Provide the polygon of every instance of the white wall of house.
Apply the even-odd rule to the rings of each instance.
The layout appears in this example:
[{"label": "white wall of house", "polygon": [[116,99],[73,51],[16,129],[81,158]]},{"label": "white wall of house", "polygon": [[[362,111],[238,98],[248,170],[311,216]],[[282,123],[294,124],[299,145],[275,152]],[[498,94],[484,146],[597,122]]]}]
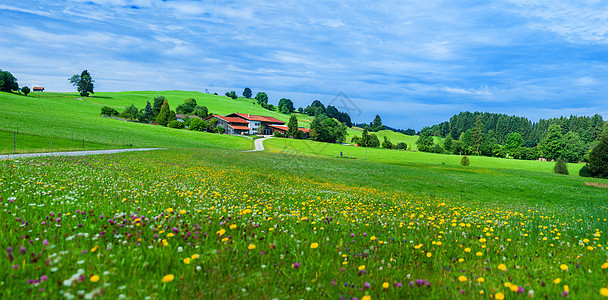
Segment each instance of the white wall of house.
[{"label": "white wall of house", "polygon": [[260,125],[260,121],[251,121],[250,119],[249,123],[249,127],[250,129],[249,134],[257,134],[257,130]]}]

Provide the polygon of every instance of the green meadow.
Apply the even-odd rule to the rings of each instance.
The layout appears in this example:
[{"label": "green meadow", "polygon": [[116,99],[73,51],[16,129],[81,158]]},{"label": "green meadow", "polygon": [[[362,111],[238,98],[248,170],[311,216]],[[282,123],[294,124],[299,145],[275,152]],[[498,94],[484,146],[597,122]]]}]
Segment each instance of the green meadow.
[{"label": "green meadow", "polygon": [[[157,95],[165,95],[173,108],[191,96],[215,113],[239,112],[274,116],[285,121],[290,116],[270,113],[246,100],[179,91],[153,92],[95,93],[95,97],[79,100],[76,94],[34,94],[33,98],[0,93],[0,151],[12,152],[12,131],[19,131],[25,150],[42,151],[52,136],[55,145],[75,151],[86,138],[86,147],[110,147],[109,141],[135,140],[135,147],[164,147],[168,150],[79,157],[42,157],[0,161],[0,269],[0,299],[44,298],[121,299],[260,298],[457,299],[573,298],[596,299],[608,294],[608,254],[606,189],[584,183],[608,184],[608,180],[578,177],[579,164],[569,164],[570,176],[552,174],[554,163],[470,156],[470,167],[460,166],[461,156],[378,149],[278,138],[265,140],[266,151],[245,153],[254,143],[246,138],[173,129],[99,117],[100,106],[111,105],[119,110],[129,104],[140,106]],[[403,141],[414,149],[417,138],[382,130],[377,136],[387,136],[395,143]],[[350,134],[360,134],[360,130],[350,129]]]}]

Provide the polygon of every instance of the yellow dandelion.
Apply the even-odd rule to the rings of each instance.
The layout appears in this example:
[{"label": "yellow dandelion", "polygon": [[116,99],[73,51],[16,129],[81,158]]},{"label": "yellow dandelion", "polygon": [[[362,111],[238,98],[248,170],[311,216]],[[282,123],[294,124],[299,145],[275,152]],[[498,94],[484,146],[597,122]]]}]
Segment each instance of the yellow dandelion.
[{"label": "yellow dandelion", "polygon": [[479,277],[477,280],[479,283],[483,283],[485,280],[483,277]]},{"label": "yellow dandelion", "polygon": [[362,297],[362,300],[371,300],[371,296],[367,295],[366,295]]},{"label": "yellow dandelion", "polygon": [[608,297],[608,288],[601,288],[600,291],[600,295],[602,295],[604,297]]},{"label": "yellow dandelion", "polygon": [[101,279],[100,278],[98,275],[94,275],[90,277],[90,281],[93,282],[97,282]]},{"label": "yellow dandelion", "polygon": [[512,284],[509,282],[505,282],[504,285],[504,287],[509,288]]},{"label": "yellow dandelion", "polygon": [[517,292],[519,288],[517,285],[512,285],[509,287],[512,292]]},{"label": "yellow dandelion", "polygon": [[173,233],[169,233],[168,232],[167,237],[172,237],[175,235]]},{"label": "yellow dandelion", "polygon": [[94,247],[90,249],[90,252],[96,252],[98,249],[98,245],[95,245]]},{"label": "yellow dandelion", "polygon": [[319,244],[317,243],[312,243],[310,246],[311,249],[314,249],[318,248]]},{"label": "yellow dandelion", "polygon": [[376,240],[376,237],[375,236],[371,236],[370,239],[372,241]]},{"label": "yellow dandelion", "polygon": [[429,259],[432,255],[432,253],[431,252],[427,252],[426,255]]},{"label": "yellow dandelion", "polygon": [[237,225],[235,224],[231,224],[233,225],[229,225],[231,226],[228,228],[233,229],[237,228]]},{"label": "yellow dandelion", "polygon": [[389,283],[388,282],[384,282],[382,286],[385,290],[386,289],[389,287]]},{"label": "yellow dandelion", "polygon": [[495,299],[498,300],[504,300],[505,298],[504,294],[499,292],[495,294]]},{"label": "yellow dandelion", "polygon": [[486,242],[486,239],[485,238],[481,238],[480,240],[479,238],[479,242],[484,243]]},{"label": "yellow dandelion", "polygon": [[173,212],[173,208],[169,208],[165,210],[169,213],[172,213]]},{"label": "yellow dandelion", "polygon": [[366,266],[364,265],[360,265],[358,268],[359,271],[361,271],[365,270]]},{"label": "yellow dandelion", "polygon": [[554,284],[559,284],[561,282],[561,278],[557,278],[554,280]]},{"label": "yellow dandelion", "polygon": [[607,262],[603,264],[602,264],[601,268],[604,269],[608,269],[608,262]]},{"label": "yellow dandelion", "polygon": [[484,254],[481,252],[477,252],[476,254],[477,256],[481,256]]},{"label": "yellow dandelion", "polygon": [[183,259],[183,263],[186,264],[190,264],[190,260],[191,260],[188,256],[188,258]]},{"label": "yellow dandelion", "polygon": [[218,230],[216,233],[220,235],[218,236],[222,236],[226,231],[226,230],[222,228],[223,229]]},{"label": "yellow dandelion", "polygon": [[180,210],[179,213],[182,214],[186,214],[187,211],[185,210]]},{"label": "yellow dandelion", "polygon": [[199,257],[199,255],[197,254],[193,254],[191,257],[191,259],[198,259]]},{"label": "yellow dandelion", "polygon": [[560,267],[561,270],[567,271],[568,270],[568,266],[565,264],[561,264]]},{"label": "yellow dandelion", "polygon": [[464,251],[468,253],[471,252],[471,249],[467,247],[467,248],[464,249]]},{"label": "yellow dandelion", "polygon": [[458,279],[460,282],[465,282],[467,281],[467,277],[463,275],[461,276],[459,276]]},{"label": "yellow dandelion", "polygon": [[564,285],[564,290],[565,292],[569,292],[570,290],[569,291],[569,286],[568,285]]},{"label": "yellow dandelion", "polygon": [[253,244],[250,244],[248,247],[249,250],[252,250],[256,248],[257,247]]},{"label": "yellow dandelion", "polygon": [[506,265],[505,264],[501,264],[497,267],[502,271],[505,271],[506,269]]},{"label": "yellow dandelion", "polygon": [[163,284],[164,283],[168,283],[174,280],[175,276],[172,274],[167,274],[169,275],[165,275],[162,279]]}]

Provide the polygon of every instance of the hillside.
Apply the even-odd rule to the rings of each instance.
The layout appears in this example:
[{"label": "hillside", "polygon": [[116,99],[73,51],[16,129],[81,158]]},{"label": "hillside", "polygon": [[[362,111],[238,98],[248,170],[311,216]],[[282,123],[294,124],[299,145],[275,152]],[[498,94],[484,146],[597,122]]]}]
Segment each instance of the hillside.
[{"label": "hillside", "polygon": [[[154,95],[165,95],[174,107],[188,97],[201,95],[200,93],[178,92],[128,92],[124,93],[99,93],[90,98],[81,98],[77,93],[48,93],[32,94],[28,97],[6,93],[0,93],[0,105],[2,109],[0,121],[0,129],[43,136],[70,139],[90,141],[110,145],[113,140],[115,144],[124,140],[128,143],[132,141],[136,147],[163,147],[212,148],[245,150],[253,148],[253,142],[242,137],[232,136],[219,136],[215,134],[185,130],[177,130],[169,128],[100,117],[100,108],[105,105],[111,105],[122,111],[126,105],[134,104],[143,107],[147,99]],[[221,102],[220,96],[206,97],[204,103]],[[222,110],[222,105],[216,103],[212,109],[216,109],[221,112],[228,111],[228,106]]]}]

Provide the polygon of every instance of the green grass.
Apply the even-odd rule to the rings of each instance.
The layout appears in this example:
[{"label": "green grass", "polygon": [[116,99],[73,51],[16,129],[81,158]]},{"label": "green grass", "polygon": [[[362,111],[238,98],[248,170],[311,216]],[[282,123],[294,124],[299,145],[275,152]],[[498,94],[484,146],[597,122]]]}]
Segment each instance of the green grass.
[{"label": "green grass", "polygon": [[110,144],[105,144],[86,142],[75,140],[60,138],[55,138],[17,133],[13,136],[13,132],[4,131],[0,130],[0,154],[26,153],[43,152],[73,151],[88,150],[103,150],[110,149],[131,148],[130,141],[124,146],[118,140],[114,145]]},{"label": "green grass", "polygon": [[[460,166],[461,156],[455,155],[436,154],[414,151],[404,151],[390,150],[379,148],[370,148],[322,143],[307,140],[283,139],[271,139],[264,142],[266,148],[270,151],[322,156],[327,157],[338,157],[340,152],[346,157],[362,160],[366,159],[375,162],[395,164],[409,164],[414,163],[432,165]],[[469,156],[470,160],[470,168],[477,168],[522,170],[552,173],[555,162],[548,162],[508,159],[480,156]],[[578,176],[578,173],[583,164],[568,164],[570,176]]]},{"label": "green grass", "polygon": [[[0,298],[59,298],[82,293],[113,300],[120,297],[162,299],[205,298],[320,298],[361,297],[384,298],[484,299],[502,292],[509,298],[522,297],[505,286],[507,282],[534,293],[534,297],[559,298],[566,284],[571,298],[589,299],[599,297],[599,289],[606,286],[606,228],[607,209],[604,189],[583,186],[581,178],[531,171],[420,164],[385,164],[372,161],[339,159],[265,152],[249,153],[217,149],[197,150],[192,149],[84,157],[53,157],[7,161],[0,170],[0,195],[4,209],[0,211],[0,250]],[[430,283],[430,287],[409,287],[409,283],[419,279]],[[44,277],[49,279],[33,284],[27,283]],[[168,274],[173,281],[162,282]]]},{"label": "green grass", "polygon": [[[171,147],[236,149],[245,150],[253,148],[253,141],[240,137],[173,129],[164,127],[123,121],[99,116],[101,107],[105,105],[114,105],[118,107],[135,103],[140,100],[144,101],[139,107],[143,108],[148,97],[147,92],[142,92],[142,95],[123,93],[100,93],[91,98],[84,98],[80,101],[77,94],[54,93],[34,94],[28,97],[6,93],[0,93],[0,107],[2,107],[2,118],[0,118],[0,129],[8,131],[16,131],[27,134],[58,138],[81,140],[102,144],[121,143],[123,139],[128,143],[133,142],[135,147]],[[179,99],[191,95],[186,92],[164,93],[177,104]],[[148,92],[151,96],[159,92]]]},{"label": "green grass", "polygon": [[[403,142],[407,144],[409,150],[418,150],[416,143],[419,137],[418,135],[411,136],[389,130],[382,130],[374,133],[379,137],[381,145],[385,136],[395,145],[400,142]],[[347,138],[346,143],[350,143],[353,136],[356,135],[360,137],[363,131],[361,128],[354,127],[347,130]],[[435,143],[443,146],[443,138],[437,137],[433,137]]]}]

